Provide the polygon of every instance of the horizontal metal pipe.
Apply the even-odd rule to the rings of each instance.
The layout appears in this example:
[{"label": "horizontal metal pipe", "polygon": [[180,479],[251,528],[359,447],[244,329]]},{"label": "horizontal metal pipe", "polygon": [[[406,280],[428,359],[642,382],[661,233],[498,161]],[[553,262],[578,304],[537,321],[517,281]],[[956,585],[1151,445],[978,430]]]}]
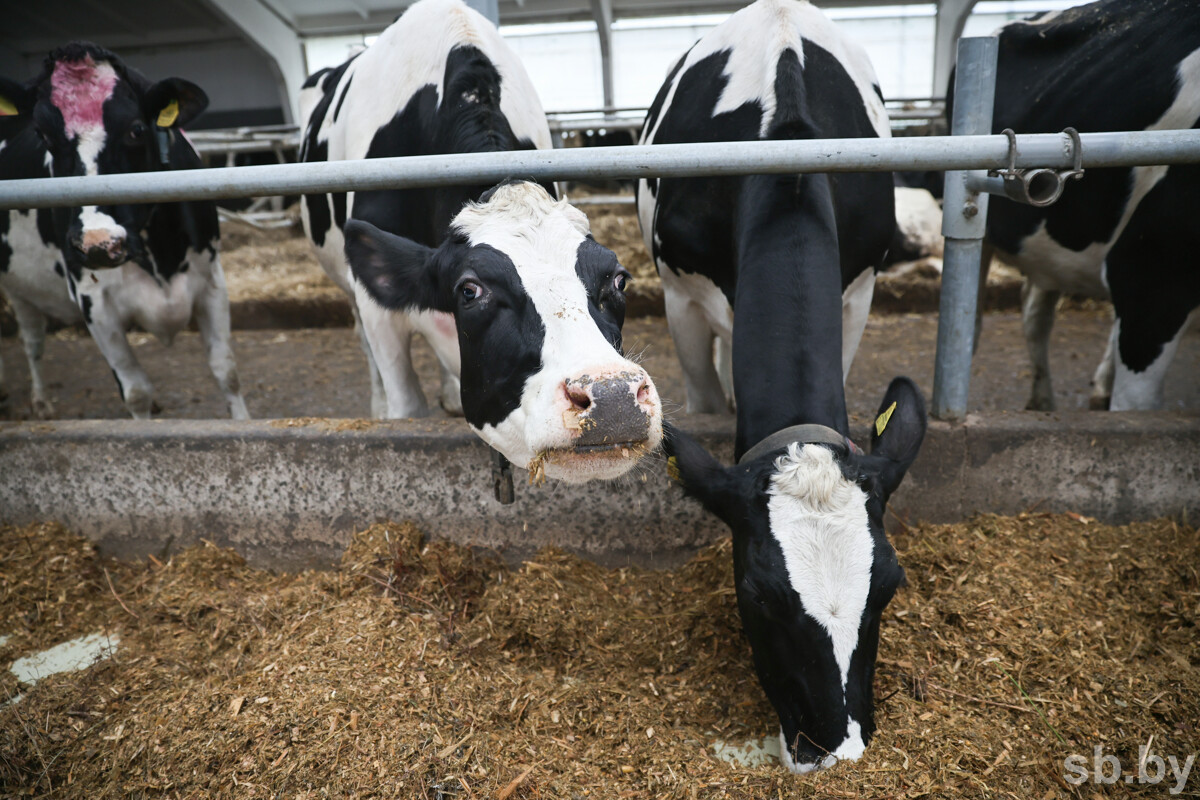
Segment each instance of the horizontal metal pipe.
[{"label": "horizontal metal pipe", "polygon": [[[718,175],[913,170],[998,169],[1008,165],[1008,139],[1002,135],[991,136],[876,138],[705,143],[478,153],[239,167],[198,170],[0,181],[0,208],[24,208],[211,199],[273,195],[374,190],[498,182],[511,177],[557,180],[709,176]],[[1200,129],[1082,134],[1084,167],[1200,163]],[[1018,135],[1015,167],[1070,167],[1070,138],[1063,134]]]}]

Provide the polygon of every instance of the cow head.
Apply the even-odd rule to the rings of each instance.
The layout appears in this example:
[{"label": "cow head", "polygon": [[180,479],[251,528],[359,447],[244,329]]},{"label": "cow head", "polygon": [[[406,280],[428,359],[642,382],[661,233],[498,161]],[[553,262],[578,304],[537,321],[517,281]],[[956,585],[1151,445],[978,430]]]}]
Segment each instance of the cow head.
[{"label": "cow head", "polygon": [[843,445],[794,442],[730,468],[722,465],[694,441],[668,426],[664,443],[677,481],[733,529],[736,599],[759,679],[780,720],[781,758],[791,771],[801,773],[829,766],[841,759],[858,759],[874,730],[872,688],[881,614],[905,576],[882,529],[885,505],[917,454],[926,429],[925,406],[919,391],[907,378],[897,378],[884,397],[869,456]]},{"label": "cow head", "polygon": [[385,232],[361,220],[348,220],[344,228],[346,255],[357,284],[374,301],[389,310],[434,310],[453,314],[459,340],[463,413],[475,432],[514,463],[528,466],[531,473],[574,482],[617,477],[627,472],[642,456],[656,449],[661,438],[662,412],[656,389],[646,372],[621,354],[621,331],[625,310],[624,291],[629,275],[612,252],[591,238],[587,217],[564,201],[556,201],[540,185],[523,181],[501,184],[461,210],[452,221],[447,239],[436,250]]},{"label": "cow head", "polygon": [[[208,102],[205,93],[192,83],[174,77],[152,84],[113,54],[90,43],[72,43],[53,52],[46,59],[42,75],[12,100],[20,115],[29,114],[47,153],[47,161],[54,176],[101,175],[149,171],[164,168],[165,155],[179,128],[203,111]],[[141,233],[147,225],[154,205],[138,204],[56,209],[54,213],[56,232],[68,266],[77,275],[79,266],[94,269],[118,266],[130,260],[144,262],[146,249]]]}]

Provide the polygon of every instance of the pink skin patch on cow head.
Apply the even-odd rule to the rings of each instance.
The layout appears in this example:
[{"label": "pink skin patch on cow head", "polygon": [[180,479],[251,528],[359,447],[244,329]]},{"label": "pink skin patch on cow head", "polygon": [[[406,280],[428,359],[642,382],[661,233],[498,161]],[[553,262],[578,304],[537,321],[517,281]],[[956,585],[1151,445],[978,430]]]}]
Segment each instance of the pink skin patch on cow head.
[{"label": "pink skin patch on cow head", "polygon": [[57,61],[51,76],[51,103],[61,111],[68,138],[87,137],[102,129],[103,123],[103,105],[112,95],[119,78],[111,64],[106,61],[96,63],[91,56],[86,56],[80,61]]}]

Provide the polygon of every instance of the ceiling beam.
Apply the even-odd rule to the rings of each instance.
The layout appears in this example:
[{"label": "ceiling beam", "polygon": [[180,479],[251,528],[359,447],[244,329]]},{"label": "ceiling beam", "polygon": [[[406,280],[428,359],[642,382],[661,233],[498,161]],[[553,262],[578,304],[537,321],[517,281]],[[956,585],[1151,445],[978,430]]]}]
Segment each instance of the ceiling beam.
[{"label": "ceiling beam", "polygon": [[950,75],[956,59],[956,45],[963,32],[967,19],[977,0],[938,0],[934,43],[932,97],[943,97],[946,92]]},{"label": "ceiling beam", "polygon": [[290,24],[276,11],[259,0],[206,0],[209,6],[238,31],[254,46],[268,57],[276,74],[285,120],[298,125],[300,121],[298,102],[300,89],[306,76],[307,70],[300,38]]},{"label": "ceiling beam", "polygon": [[611,0],[591,0],[592,12],[596,23],[601,53],[603,104],[605,109],[615,108],[614,93],[612,40],[612,24],[613,18]]}]

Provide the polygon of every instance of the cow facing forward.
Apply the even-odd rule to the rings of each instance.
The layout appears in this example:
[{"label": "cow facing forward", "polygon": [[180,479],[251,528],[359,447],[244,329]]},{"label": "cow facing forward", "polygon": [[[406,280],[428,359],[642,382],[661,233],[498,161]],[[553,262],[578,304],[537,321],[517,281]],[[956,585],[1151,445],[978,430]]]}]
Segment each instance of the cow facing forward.
[{"label": "cow facing forward", "polygon": [[[884,397],[869,456],[850,442],[843,383],[865,324],[874,282],[894,229],[892,179],[887,173],[647,180],[639,183],[638,210],[645,237],[663,279],[668,319],[686,376],[689,410],[723,411],[727,401],[713,358],[714,339],[732,343],[732,386],[736,401],[736,465],[726,468],[687,436],[668,427],[664,442],[677,480],[733,530],[735,591],[760,683],[778,714],[783,762],[802,773],[861,755],[874,729],[872,688],[881,614],[904,577],[882,525],[885,505],[918,452],[926,428],[924,401],[912,381],[895,379]],[[867,56],[812,5],[794,0],[757,0],[701,39],[671,72],[647,115],[643,143],[887,136],[890,128]]]},{"label": "cow facing forward", "polygon": [[461,356],[462,411],[473,429],[491,446],[534,474],[575,482],[622,476],[644,455],[658,448],[662,430],[661,403],[647,373],[621,355],[627,273],[614,254],[591,238],[587,216],[535,183],[519,180],[495,187],[455,215],[445,240],[437,249],[380,230],[366,221],[351,220],[345,225],[346,253],[361,293],[360,304],[396,313],[448,314]]},{"label": "cow facing forward", "polygon": [[[57,208],[52,210],[0,212],[0,284],[15,313],[30,365],[34,413],[48,417],[54,412],[42,378],[41,363],[48,316],[69,323],[83,321],[110,366],[127,409],[135,418],[150,418],[154,391],[124,335],[134,323],[168,343],[195,318],[208,354],[210,366],[235,419],[248,418],[231,349],[228,299],[217,249],[219,231],[215,206],[211,201]],[[206,108],[208,98],[198,86],[175,77],[151,83],[108,51],[88,43],[73,43],[50,53],[41,75],[27,86],[0,79],[0,98],[10,115],[0,117],[0,179],[117,174],[199,168],[200,160],[179,129]]]},{"label": "cow facing forward", "polygon": [[[363,52],[335,69],[321,71],[309,78],[300,100],[306,119],[300,159],[304,162],[545,148],[552,146],[548,126],[535,90],[519,60],[487,19],[458,0],[421,0],[410,7]],[[371,378],[371,409],[374,417],[418,417],[428,413],[427,402],[411,363],[410,348],[414,333],[422,334],[439,358],[442,374],[441,405],[452,413],[460,413],[458,340],[451,317],[440,312],[411,311],[387,312],[369,303],[356,302],[344,252],[343,226],[349,218],[363,220],[382,230],[434,248],[443,243],[451,220],[467,202],[479,198],[488,185],[310,195],[304,198],[301,217],[322,266],[336,284],[350,295]]]}]

